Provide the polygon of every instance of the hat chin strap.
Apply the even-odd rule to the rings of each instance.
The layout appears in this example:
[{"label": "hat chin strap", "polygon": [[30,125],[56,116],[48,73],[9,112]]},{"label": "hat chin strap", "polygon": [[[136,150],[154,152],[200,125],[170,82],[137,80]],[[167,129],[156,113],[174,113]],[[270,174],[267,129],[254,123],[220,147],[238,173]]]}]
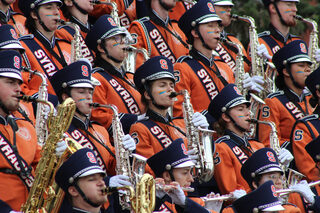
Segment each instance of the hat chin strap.
[{"label": "hat chin strap", "polygon": [[288,26],[288,25],[283,19],[282,15],[281,15],[279,10],[276,4],[276,1],[271,3],[273,4],[280,19],[280,21],[283,25]]},{"label": "hat chin strap", "polygon": [[77,182],[74,184],[74,185],[77,190],[80,194],[81,196],[84,200],[85,201],[90,205],[96,208],[102,206],[99,204],[97,204],[93,202],[89,199],[88,199],[84,193],[80,188]]},{"label": "hat chin strap", "polygon": [[286,64],[286,68],[289,73],[290,78],[292,81],[295,87],[299,88],[300,89],[304,89],[304,87],[303,87],[297,83],[293,76],[291,72],[290,64]]},{"label": "hat chin strap", "polygon": [[121,63],[122,61],[123,60],[119,60],[115,58],[110,55],[109,54],[104,44],[104,41],[102,45],[101,46],[101,47],[104,51],[106,55],[106,57],[117,63]]},{"label": "hat chin strap", "polygon": [[212,50],[207,43],[206,44],[201,34],[200,35],[199,26],[198,24],[196,28],[195,29],[195,30],[199,37],[202,43],[203,47],[204,47],[209,50]]},{"label": "hat chin strap", "polygon": [[46,32],[53,32],[51,30],[47,28],[47,27],[43,22],[40,17],[38,13],[38,9],[37,8],[35,12],[37,17],[39,21],[39,23],[43,28]]},{"label": "hat chin strap", "polygon": [[72,0],[72,2],[74,5],[82,14],[87,15],[88,13],[88,12],[79,6],[75,1],[76,0]]},{"label": "hat chin strap", "polygon": [[159,0],[160,5],[166,10],[168,11],[172,9],[172,8],[167,6],[163,1],[164,0]]},{"label": "hat chin strap", "polygon": [[247,130],[236,123],[232,117],[230,115],[228,111],[225,112],[226,114],[235,126],[236,128],[242,132],[246,132]]}]

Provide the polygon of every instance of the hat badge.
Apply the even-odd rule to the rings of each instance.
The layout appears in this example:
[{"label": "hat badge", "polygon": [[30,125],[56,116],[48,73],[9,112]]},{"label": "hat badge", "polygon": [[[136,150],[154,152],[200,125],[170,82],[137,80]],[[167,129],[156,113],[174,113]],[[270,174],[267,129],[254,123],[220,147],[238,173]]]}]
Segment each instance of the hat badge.
[{"label": "hat badge", "polygon": [[159,60],[161,68],[164,69],[168,70],[168,65],[166,60],[162,59],[160,59],[160,62]]},{"label": "hat badge", "polygon": [[86,154],[88,158],[91,163],[97,163],[96,159],[93,153],[91,152],[87,152]]},{"label": "hat badge", "polygon": [[18,39],[18,36],[15,30],[14,29],[10,29],[10,32],[12,36],[12,38],[17,39]]},{"label": "hat badge", "polygon": [[208,2],[207,5],[208,7],[210,12],[215,13],[215,10],[213,4],[210,2]]},{"label": "hat badge", "polygon": [[82,65],[81,67],[82,75],[86,77],[90,76],[89,75],[88,68],[86,65]]},{"label": "hat badge", "polygon": [[305,44],[304,43],[300,43],[300,48],[302,53],[307,53],[307,49]]},{"label": "hat badge", "polygon": [[117,26],[113,19],[111,17],[107,17],[109,18],[107,19],[109,23],[113,26]]},{"label": "hat badge", "polygon": [[20,58],[18,56],[14,56],[14,67],[18,69],[20,69]]}]

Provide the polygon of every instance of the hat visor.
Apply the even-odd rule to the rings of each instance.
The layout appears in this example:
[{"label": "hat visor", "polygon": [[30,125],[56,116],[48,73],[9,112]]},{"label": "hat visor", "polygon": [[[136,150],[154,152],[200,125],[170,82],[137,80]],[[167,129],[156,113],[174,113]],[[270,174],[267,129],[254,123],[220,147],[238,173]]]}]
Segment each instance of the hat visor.
[{"label": "hat visor", "polygon": [[0,77],[14,78],[19,80],[23,81],[21,75],[17,74],[18,73],[8,72],[2,72],[4,73],[0,73]]},{"label": "hat visor", "polygon": [[231,108],[232,108],[241,104],[247,104],[245,105],[250,106],[251,102],[250,104],[250,101],[248,101],[243,98],[242,100],[237,101],[228,107]]},{"label": "hat visor", "polygon": [[119,29],[117,30],[116,30],[105,37],[105,39],[110,38],[117,35],[121,34],[126,35],[126,34],[123,30]]},{"label": "hat visor", "polygon": [[279,204],[277,205],[263,209],[262,208],[262,212],[269,212],[272,211],[270,212],[278,211],[282,211],[286,209],[281,205]]},{"label": "hat visor", "polygon": [[216,3],[214,3],[215,7],[216,5],[219,6],[233,6],[235,5],[231,2],[233,1],[220,1]]},{"label": "hat visor", "polygon": [[212,22],[221,21],[221,18],[218,16],[210,16],[212,17],[208,17],[200,21],[199,24],[202,24]]},{"label": "hat visor", "polygon": [[25,49],[21,44],[17,43],[10,43],[12,44],[5,45],[1,47],[0,48],[1,49],[10,49],[8,50],[14,49],[18,49],[20,51],[21,49],[24,53]]},{"label": "hat visor", "polygon": [[312,62],[309,57],[302,57],[298,58],[294,60],[290,61],[290,63],[306,62],[311,63],[312,63]]},{"label": "hat visor", "polygon": [[94,174],[99,174],[100,173],[105,175],[106,173],[101,169],[95,168],[90,170],[85,172],[78,177],[84,177]]},{"label": "hat visor", "polygon": [[282,0],[280,1],[291,2],[300,2],[300,0]]},{"label": "hat visor", "polygon": [[42,5],[57,2],[55,3],[59,3],[59,5],[62,5],[62,1],[58,0],[45,0],[43,1],[37,5]]},{"label": "hat visor", "polygon": [[192,167],[196,165],[190,160],[188,160],[184,162],[173,167],[175,168],[179,168]]},{"label": "hat visor", "polygon": [[101,85],[100,81],[92,76],[91,75],[91,79],[92,85],[96,86],[100,86]]},{"label": "hat visor", "polygon": [[281,172],[283,175],[283,170],[279,167],[271,167],[267,169],[262,171],[263,172],[258,173],[260,174],[263,174],[271,172]]},{"label": "hat visor", "polygon": [[93,85],[89,83],[75,83],[77,84],[70,85],[70,87],[81,88],[93,88]]},{"label": "hat visor", "polygon": [[162,72],[168,72],[166,71],[158,71],[160,72],[157,72],[162,74],[158,74],[150,77],[151,78],[146,78],[146,80],[151,80],[149,81],[155,80],[167,78],[171,79],[175,81],[175,79],[173,75],[168,73],[161,73]]}]

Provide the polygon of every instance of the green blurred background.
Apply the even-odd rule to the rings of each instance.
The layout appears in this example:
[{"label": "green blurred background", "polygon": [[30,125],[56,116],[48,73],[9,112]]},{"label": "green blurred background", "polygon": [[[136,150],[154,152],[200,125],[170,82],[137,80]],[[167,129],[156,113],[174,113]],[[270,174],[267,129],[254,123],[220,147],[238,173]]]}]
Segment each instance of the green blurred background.
[{"label": "green blurred background", "polygon": [[[268,28],[269,22],[269,16],[261,0],[233,0],[235,5],[232,12],[234,14],[252,16],[255,20],[256,25],[258,33],[264,31]],[[316,21],[319,26],[320,16],[320,4],[319,0],[300,0],[300,3],[297,5],[298,9],[297,15],[298,14],[305,18],[310,18]],[[232,33],[237,36],[240,41],[242,42],[245,47],[247,47],[248,41],[248,26],[245,22],[239,21],[234,21],[226,29],[227,32]],[[311,30],[309,26],[297,20],[297,25],[293,28],[291,28],[291,33],[299,36],[308,43],[308,38],[310,30]]]}]

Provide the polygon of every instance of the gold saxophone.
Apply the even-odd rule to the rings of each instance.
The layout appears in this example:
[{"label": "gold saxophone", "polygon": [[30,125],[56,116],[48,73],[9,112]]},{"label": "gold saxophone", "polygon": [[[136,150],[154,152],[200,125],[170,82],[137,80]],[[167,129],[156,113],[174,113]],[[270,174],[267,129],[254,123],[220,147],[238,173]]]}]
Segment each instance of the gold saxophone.
[{"label": "gold saxophone", "polygon": [[[43,147],[42,151],[42,155],[36,169],[35,174],[35,179],[33,184],[30,190],[26,203],[21,207],[21,211],[25,213],[35,213],[40,211],[45,212],[44,208],[44,204],[47,200],[52,198],[50,192],[53,191],[49,189],[52,183],[54,176],[56,170],[58,165],[58,157],[55,153],[57,142],[62,139],[64,133],[69,127],[75,112],[76,106],[75,102],[71,98],[67,98],[63,103],[58,106],[57,114],[55,117],[53,114],[53,108],[51,109],[48,120],[49,135]],[[37,101],[31,97],[23,96],[23,100]]]},{"label": "gold saxophone", "polygon": [[115,145],[116,165],[116,175],[125,175],[129,177],[131,182],[134,186],[134,190],[129,187],[127,187],[129,194],[119,194],[119,198],[120,204],[123,209],[127,209],[132,210],[136,213],[145,213],[152,212],[155,206],[155,182],[152,176],[148,174],[144,174],[145,170],[146,161],[147,159],[137,154],[132,154],[133,158],[133,163],[131,167],[130,161],[130,157],[131,153],[124,148],[122,144],[122,139],[124,135],[121,123],[119,118],[118,111],[117,107],[113,105],[105,105],[96,103],[92,103],[91,106],[96,107],[103,107],[111,109],[113,112],[112,124],[114,145]]},{"label": "gold saxophone", "polygon": [[111,13],[110,14],[114,20],[118,27],[119,25],[120,27],[120,19],[118,13],[118,9],[117,5],[114,1],[110,0],[103,1],[97,0],[90,0],[91,4],[97,5],[100,4],[111,5],[112,7]]},{"label": "gold saxophone", "polygon": [[75,62],[82,58],[83,58],[81,47],[81,38],[80,27],[76,24],[72,22],[67,22],[63,20],[60,19],[59,21],[61,24],[71,26],[75,31],[75,35],[74,33],[73,39],[71,42],[71,63]]},{"label": "gold saxophone", "polygon": [[303,22],[312,26],[312,30],[310,34],[309,41],[308,50],[308,54],[310,58],[313,63],[311,67],[311,72],[315,70],[318,66],[319,68],[319,62],[318,64],[315,58],[316,54],[316,50],[319,49],[318,26],[318,25],[315,20],[314,20],[307,18],[303,18],[303,17],[299,15],[295,15],[295,18],[298,20],[303,21]]},{"label": "gold saxophone", "polygon": [[132,73],[135,73],[136,65],[136,60],[137,54],[141,53],[142,54],[144,58],[144,62],[148,60],[150,58],[148,52],[145,48],[137,48],[130,45],[125,48],[125,49],[128,53],[128,55],[124,62],[123,63],[125,71]]},{"label": "gold saxophone", "polygon": [[245,72],[244,67],[243,56],[242,47],[240,44],[230,41],[226,40],[228,39],[221,38],[221,41],[235,47],[238,50],[236,58],[236,67],[234,75],[235,75],[235,84],[244,96],[245,95],[247,94],[247,92],[243,87],[243,83]]},{"label": "gold saxophone", "polygon": [[187,90],[182,90],[176,95],[181,94],[184,96],[184,100],[182,104],[184,121],[186,126],[186,135],[188,142],[188,150],[195,150],[198,156],[198,160],[195,166],[194,172],[196,177],[201,181],[207,182],[212,178],[214,170],[214,166],[212,148],[212,142],[211,138],[214,132],[206,129],[196,128],[193,123],[192,119],[194,112],[193,107],[190,101],[190,96]]}]

